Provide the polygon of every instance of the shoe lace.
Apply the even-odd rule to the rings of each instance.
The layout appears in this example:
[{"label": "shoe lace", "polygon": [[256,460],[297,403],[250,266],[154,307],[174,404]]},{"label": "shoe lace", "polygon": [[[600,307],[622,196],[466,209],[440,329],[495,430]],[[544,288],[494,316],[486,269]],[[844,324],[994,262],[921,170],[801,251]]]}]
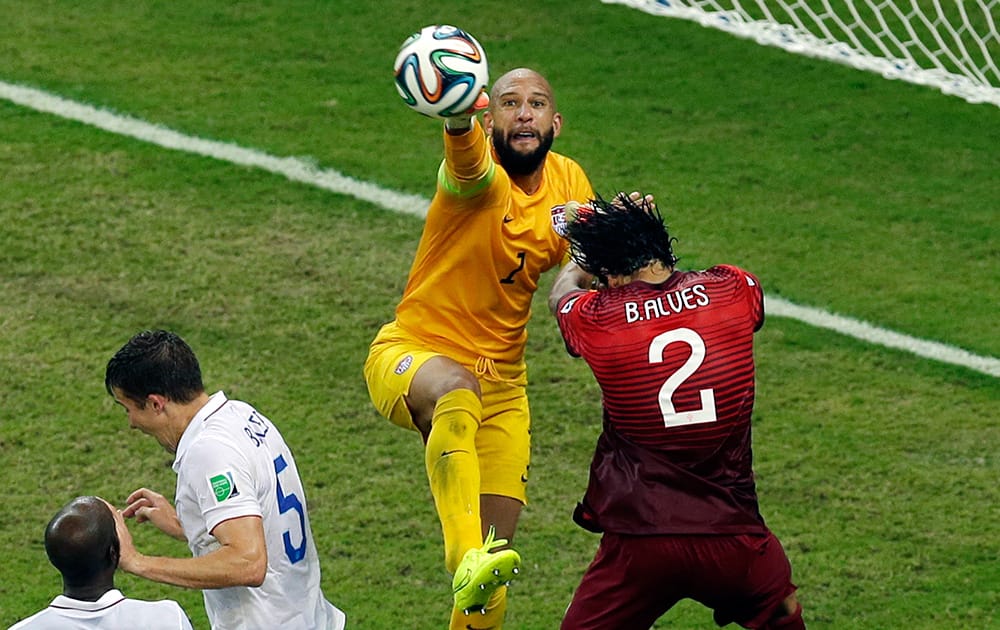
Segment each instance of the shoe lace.
[{"label": "shoe lace", "polygon": [[501,547],[507,544],[508,540],[503,538],[495,539],[495,529],[493,525],[490,525],[487,535],[481,548],[481,551],[485,553],[489,552],[496,548]]}]

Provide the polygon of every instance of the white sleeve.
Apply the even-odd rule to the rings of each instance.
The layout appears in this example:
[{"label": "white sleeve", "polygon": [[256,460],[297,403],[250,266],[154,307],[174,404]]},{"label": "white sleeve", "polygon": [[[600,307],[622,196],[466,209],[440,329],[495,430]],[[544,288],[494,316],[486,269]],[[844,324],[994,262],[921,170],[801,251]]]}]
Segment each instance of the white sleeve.
[{"label": "white sleeve", "polygon": [[193,627],[191,623],[189,618],[182,607],[174,601],[173,603],[175,604],[179,618],[178,629],[181,630],[193,630]]},{"label": "white sleeve", "polygon": [[252,464],[241,450],[230,442],[218,439],[202,439],[193,445],[186,457],[189,477],[189,482],[192,486],[209,533],[220,523],[226,520],[246,516],[263,516],[257,497],[257,481],[254,476]]}]

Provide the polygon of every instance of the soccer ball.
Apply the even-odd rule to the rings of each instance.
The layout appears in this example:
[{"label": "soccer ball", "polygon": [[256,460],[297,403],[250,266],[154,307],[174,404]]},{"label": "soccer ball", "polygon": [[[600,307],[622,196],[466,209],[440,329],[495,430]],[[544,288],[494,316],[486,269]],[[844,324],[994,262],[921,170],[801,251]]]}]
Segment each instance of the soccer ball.
[{"label": "soccer ball", "polygon": [[488,83],[488,65],[485,52],[477,40],[465,31],[451,25],[434,25],[425,27],[404,41],[394,62],[395,85],[404,102],[413,109],[429,117],[444,118],[457,115],[469,110]]}]

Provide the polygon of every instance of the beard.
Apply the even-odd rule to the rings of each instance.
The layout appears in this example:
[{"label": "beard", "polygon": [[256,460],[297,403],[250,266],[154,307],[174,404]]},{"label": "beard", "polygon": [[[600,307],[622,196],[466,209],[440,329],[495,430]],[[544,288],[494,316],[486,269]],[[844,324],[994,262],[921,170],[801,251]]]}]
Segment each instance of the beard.
[{"label": "beard", "polygon": [[540,135],[538,147],[529,153],[520,153],[512,148],[506,134],[501,137],[493,136],[492,141],[500,164],[509,175],[519,176],[532,174],[541,166],[551,147],[554,139],[554,130]]}]

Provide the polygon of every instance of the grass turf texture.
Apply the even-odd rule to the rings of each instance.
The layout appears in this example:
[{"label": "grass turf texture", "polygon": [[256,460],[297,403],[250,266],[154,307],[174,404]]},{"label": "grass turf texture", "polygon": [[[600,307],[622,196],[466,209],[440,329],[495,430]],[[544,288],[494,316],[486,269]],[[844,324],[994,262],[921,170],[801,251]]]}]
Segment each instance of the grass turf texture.
[{"label": "grass turf texture", "polygon": [[[762,47],[688,24],[589,2],[510,3],[456,3],[245,3],[221,8],[202,3],[18,3],[1,0],[0,80],[22,82],[201,136],[284,155],[297,155],[386,187],[429,196],[441,150],[437,124],[405,110],[391,85],[390,66],[399,42],[420,25],[451,21],[474,33],[489,53],[494,75],[519,64],[537,67],[552,78],[567,125],[555,148],[579,159],[601,192],[638,187],[656,194],[678,238],[682,267],[734,262],[757,273],[770,293],[990,356],[1000,355],[995,310],[1000,291],[996,225],[999,109]],[[8,507],[0,532],[8,556],[0,568],[0,623],[9,624],[43,607],[59,590],[58,576],[45,559],[40,534],[52,512],[75,495],[96,493],[118,502],[142,484],[172,496],[170,458],[152,439],[133,432],[103,389],[103,364],[133,332],[153,325],[178,330],[200,354],[208,386],[258,405],[282,430],[299,460],[323,567],[325,592],[359,628],[438,628],[446,625],[450,586],[416,437],[394,428],[372,411],[359,373],[368,343],[399,299],[421,222],[260,172],[160,149],[0,102],[0,286],[0,445]],[[875,347],[785,319],[771,318],[759,336],[755,452],[763,513],[788,548],[811,628],[989,628],[998,621],[998,382],[991,377]],[[512,588],[509,627],[554,628],[598,542],[568,519],[581,492],[599,421],[598,395],[586,367],[567,358],[543,304],[549,277],[540,291],[528,349],[534,422],[531,497],[516,540],[525,562],[525,578]],[[207,626],[199,594],[121,576],[117,583],[130,597],[179,599],[200,629]],[[133,527],[140,551],[185,556],[187,548],[147,527]],[[710,614],[695,604],[681,604],[656,627],[710,628]]]}]

